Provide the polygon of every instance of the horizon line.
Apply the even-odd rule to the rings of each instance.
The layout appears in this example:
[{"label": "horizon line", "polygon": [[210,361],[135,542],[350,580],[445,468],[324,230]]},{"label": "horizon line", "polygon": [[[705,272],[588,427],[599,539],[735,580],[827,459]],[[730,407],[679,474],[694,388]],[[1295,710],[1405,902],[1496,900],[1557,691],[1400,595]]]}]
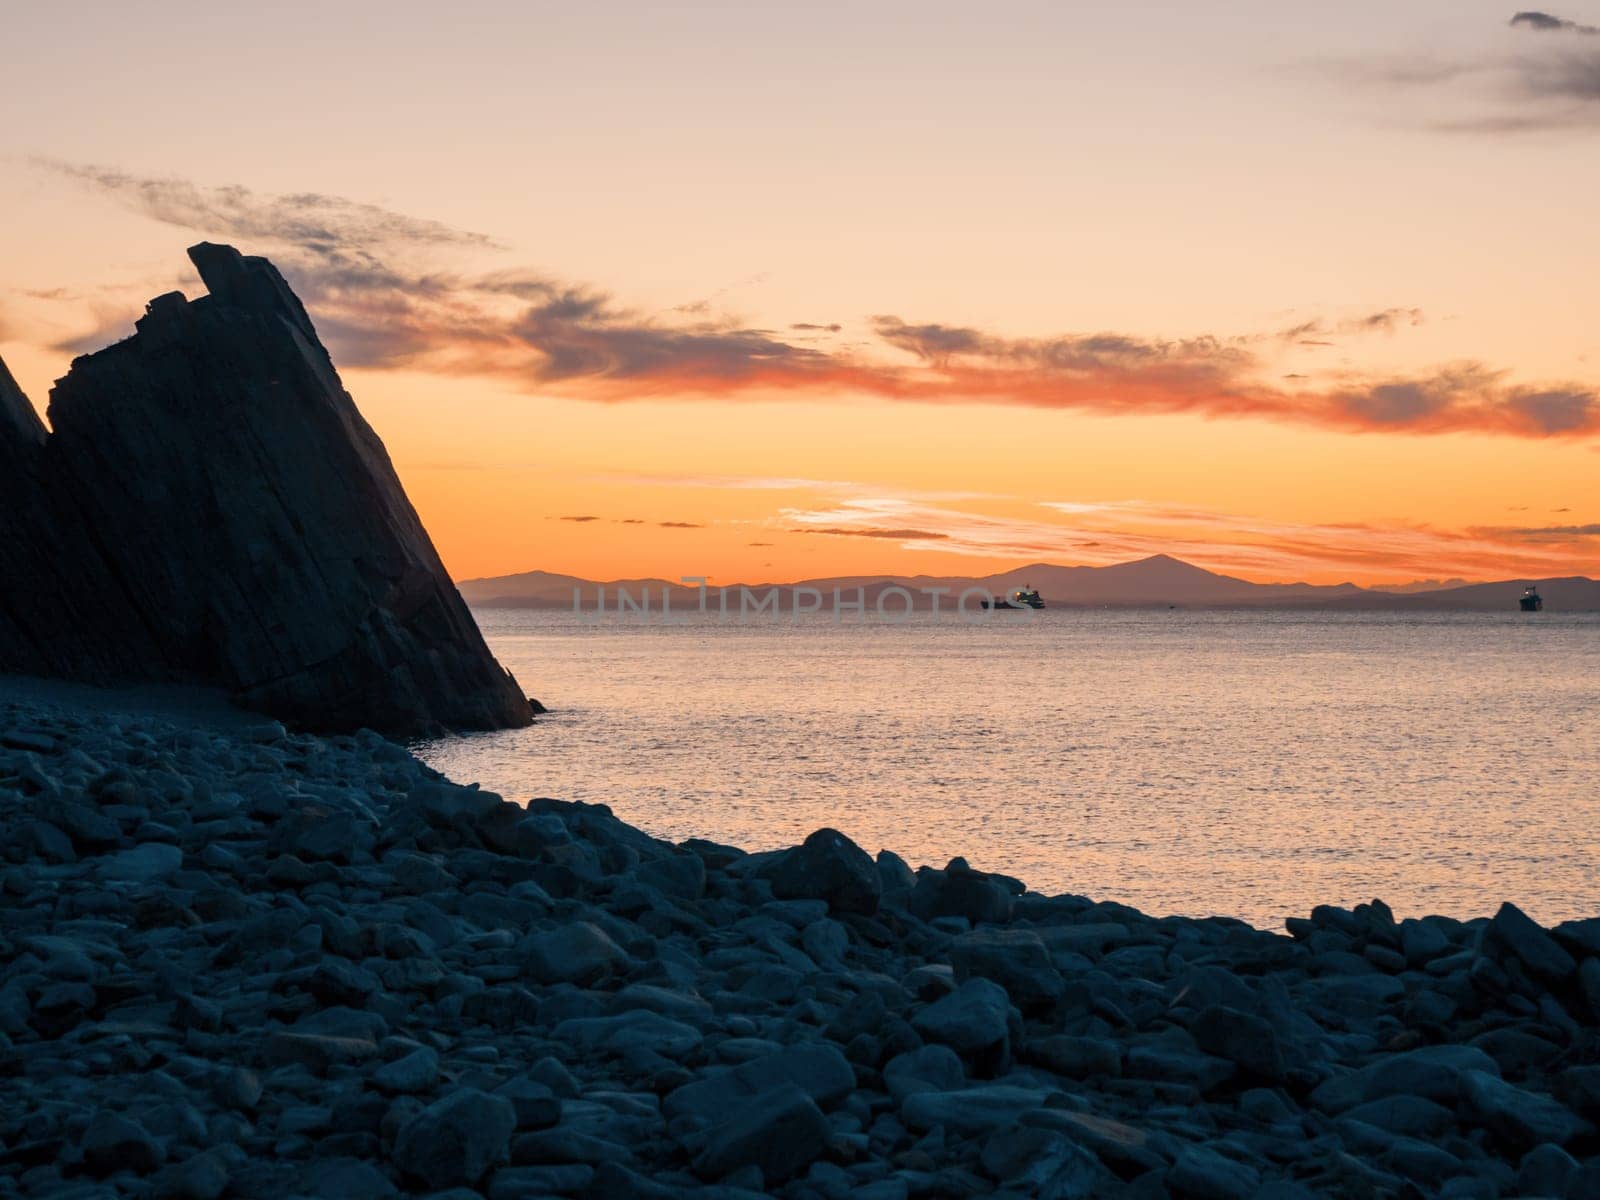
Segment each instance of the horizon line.
[{"label": "horizon line", "polygon": [[[1369,592],[1392,593],[1399,589],[1438,590],[1499,583],[1522,584],[1566,580],[1594,581],[1596,577],[1583,574],[1557,575],[1507,575],[1472,577],[1457,574],[1441,578],[1422,577],[1388,584],[1360,583],[1348,579],[1332,583],[1312,583],[1303,579],[1256,579],[1203,566],[1167,553],[1158,553],[1106,564],[1067,563],[1038,560],[982,573],[931,573],[879,572],[806,576],[790,579],[767,579],[756,582],[740,579],[717,583],[710,574],[702,578],[707,589],[738,587],[758,588],[793,587],[836,580],[862,581],[862,587],[875,582],[888,583],[923,580],[983,580],[1031,569],[1077,570],[1099,572],[1163,560],[1207,574],[1213,578],[1232,580],[1254,587],[1301,587],[1322,590],[1355,589]],[[452,579],[458,587],[540,574],[573,579],[583,584],[600,587],[627,584],[663,585],[693,591],[702,577],[689,575],[676,580],[654,575],[614,576],[605,580],[543,567],[501,573]],[[1437,585],[1432,589],[1421,588],[1423,584]]]}]

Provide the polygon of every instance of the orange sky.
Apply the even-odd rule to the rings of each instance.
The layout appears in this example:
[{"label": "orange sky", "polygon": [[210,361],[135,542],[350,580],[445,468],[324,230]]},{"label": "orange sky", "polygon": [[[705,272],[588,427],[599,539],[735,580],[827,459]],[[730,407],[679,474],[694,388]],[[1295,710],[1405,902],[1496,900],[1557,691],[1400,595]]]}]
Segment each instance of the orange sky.
[{"label": "orange sky", "polygon": [[[156,28],[121,7],[92,5],[109,34],[85,47],[67,16],[41,8],[0,55],[9,86],[1,119],[0,352],[38,404],[74,354],[123,336],[149,295],[197,287],[181,250],[205,236],[273,257],[301,292],[363,410],[381,434],[452,572],[463,578],[538,568],[596,577],[703,575],[732,582],[880,572],[981,573],[1033,561],[1110,562],[1161,551],[1254,579],[1376,582],[1600,572],[1600,336],[1595,329],[1592,197],[1600,192],[1600,98],[1578,87],[1600,37],[1512,25],[1499,4],[1446,0],[1301,11],[1251,0],[1227,7],[1018,5],[1001,24],[960,5],[737,9],[468,3],[448,27],[363,2],[320,13],[316,44],[290,37],[297,1],[271,29],[205,4]],[[1600,22],[1592,2],[1560,15]]]}]

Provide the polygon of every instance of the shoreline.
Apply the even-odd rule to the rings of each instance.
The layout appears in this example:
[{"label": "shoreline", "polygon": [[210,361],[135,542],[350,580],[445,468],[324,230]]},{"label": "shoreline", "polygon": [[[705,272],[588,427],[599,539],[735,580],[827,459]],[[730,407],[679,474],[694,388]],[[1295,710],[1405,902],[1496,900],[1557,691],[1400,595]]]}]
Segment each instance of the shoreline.
[{"label": "shoreline", "polygon": [[888,852],[875,859],[829,830],[790,850],[753,854],[697,838],[674,847],[627,825],[602,806],[534,799],[526,808],[451,782],[378,735],[294,735],[264,718],[86,708],[70,689],[0,680],[0,806],[7,860],[0,872],[0,1059],[17,1111],[0,1117],[0,1194],[77,1195],[99,1179],[135,1196],[432,1195],[528,1196],[1007,1196],[1594,1195],[1600,1188],[1600,918],[1542,929],[1509,905],[1492,918],[1395,920],[1382,904],[1316,909],[1279,935],[1226,918],[1149,917],[1119,904],[1029,893],[1018,880],[953,864],[916,871]]}]

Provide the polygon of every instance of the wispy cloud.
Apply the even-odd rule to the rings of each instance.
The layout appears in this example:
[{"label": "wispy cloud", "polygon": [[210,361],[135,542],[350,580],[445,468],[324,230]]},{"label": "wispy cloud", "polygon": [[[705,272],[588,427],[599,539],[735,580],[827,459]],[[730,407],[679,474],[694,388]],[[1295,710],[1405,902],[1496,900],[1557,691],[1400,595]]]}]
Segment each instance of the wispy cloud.
[{"label": "wispy cloud", "polygon": [[1514,536],[1545,539],[1545,538],[1564,539],[1600,537],[1600,523],[1589,524],[1512,528],[1501,531]]},{"label": "wispy cloud", "polygon": [[[1526,385],[1483,363],[1463,362],[1405,376],[1324,375],[1315,380],[1278,378],[1257,334],[1160,339],[1106,331],[1023,339],[967,326],[881,315],[870,319],[867,351],[802,345],[777,332],[735,322],[641,312],[598,289],[523,270],[460,272],[438,267],[438,254],[493,248],[486,236],[322,194],[266,196],[238,187],[204,188],[188,182],[57,163],[48,168],[147,216],[208,236],[244,239],[271,253],[305,299],[337,360],[346,365],[496,376],[531,390],[608,403],[690,398],[731,400],[802,395],[828,401],[864,397],[905,403],[1010,405],[1111,415],[1184,414],[1290,422],[1353,432],[1481,432],[1526,437],[1588,437],[1600,432],[1600,399],[1593,388],[1573,381]],[[1416,309],[1388,308],[1340,321],[1314,322],[1301,328],[1339,335],[1391,330],[1421,319]]]},{"label": "wispy cloud", "polygon": [[140,176],[113,169],[44,158],[35,161],[49,170],[123,199],[127,205],[152,219],[181,229],[200,230],[225,237],[282,241],[334,255],[355,248],[409,244],[454,247],[498,247],[502,244],[487,235],[457,229],[441,222],[413,217],[374,205],[319,193],[267,195],[239,186],[204,187],[178,177]]},{"label": "wispy cloud", "polygon": [[949,539],[950,535],[943,532],[913,529],[825,527],[795,529],[790,532],[802,534],[871,538],[909,542],[937,541]]},{"label": "wispy cloud", "polygon": [[1506,22],[1511,36],[1497,52],[1474,58],[1386,57],[1340,61],[1329,65],[1344,83],[1416,91],[1434,103],[1458,110],[1448,115],[1416,115],[1418,123],[1442,132],[1507,135],[1600,129],[1600,28],[1540,11],[1518,11]]},{"label": "wispy cloud", "polygon": [[1288,343],[1302,345],[1331,345],[1327,339],[1337,336],[1354,336],[1377,333],[1391,334],[1404,327],[1413,327],[1423,324],[1424,317],[1421,309],[1396,307],[1332,320],[1320,317],[1301,322],[1279,332],[1278,340]]},{"label": "wispy cloud", "polygon": [[700,523],[681,521],[661,521],[656,523],[660,528],[677,529],[700,529],[705,527]]}]

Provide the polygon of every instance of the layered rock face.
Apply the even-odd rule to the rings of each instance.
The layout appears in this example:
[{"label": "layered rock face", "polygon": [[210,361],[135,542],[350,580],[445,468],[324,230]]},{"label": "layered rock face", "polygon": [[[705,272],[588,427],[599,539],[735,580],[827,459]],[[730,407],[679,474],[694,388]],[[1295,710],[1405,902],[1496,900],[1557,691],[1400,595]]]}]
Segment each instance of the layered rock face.
[{"label": "layered rock face", "polygon": [[0,670],[81,679],[186,681],[224,687],[243,705],[322,731],[365,726],[391,733],[526,725],[531,703],[490,653],[409,502],[379,439],[354,406],[302,305],[270,262],[205,242],[188,251],[211,295],[190,302],[176,292],[152,300],[133,337],[76,361],[52,391],[48,434],[6,370],[0,365]]}]

